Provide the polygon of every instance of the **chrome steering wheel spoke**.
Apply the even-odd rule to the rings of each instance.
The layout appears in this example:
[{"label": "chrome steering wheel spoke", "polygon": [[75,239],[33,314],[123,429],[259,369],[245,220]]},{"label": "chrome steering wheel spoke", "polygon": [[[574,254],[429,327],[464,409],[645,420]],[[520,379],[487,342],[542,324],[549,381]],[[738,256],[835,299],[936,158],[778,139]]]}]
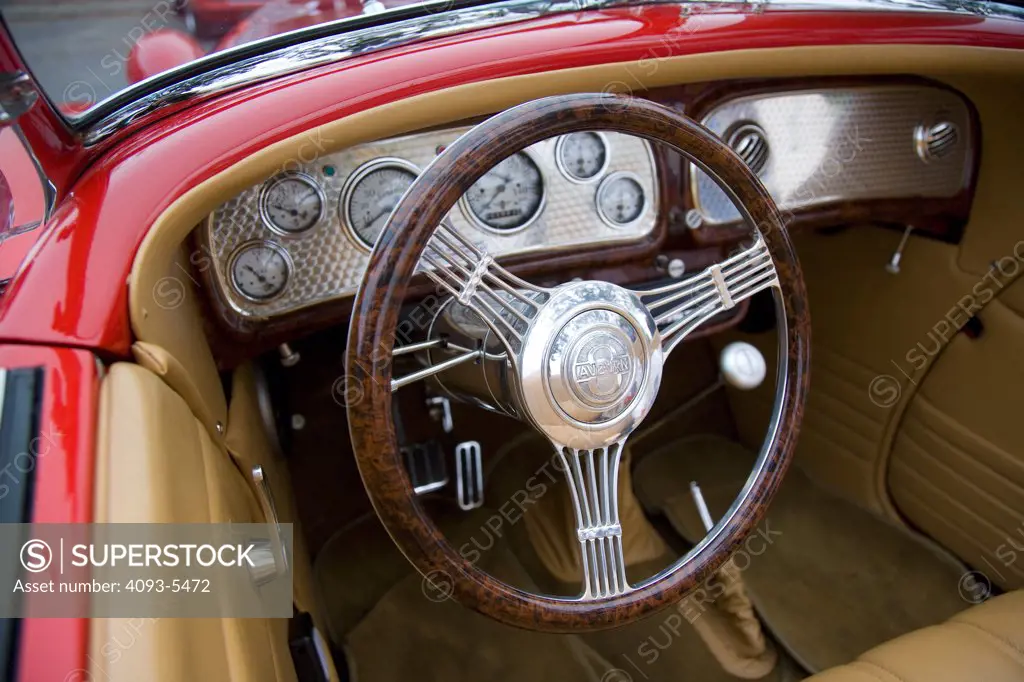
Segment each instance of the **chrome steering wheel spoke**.
[{"label": "chrome steering wheel spoke", "polygon": [[494,261],[494,258],[450,226],[442,222],[426,246],[420,261],[419,270],[445,291],[453,295],[458,302],[476,313],[491,330],[508,352],[508,356],[514,364],[521,347],[526,333],[550,294],[548,290],[528,282],[514,275]]},{"label": "chrome steering wheel spoke", "polygon": [[618,472],[625,439],[602,448],[580,449],[555,444],[570,490],[574,509],[583,575],[583,590],[580,600],[587,601],[625,594],[633,589],[626,579],[622,529],[620,524],[618,506]]},{"label": "chrome steering wheel spoke", "polygon": [[763,290],[780,286],[774,264],[762,235],[755,230],[753,244],[731,257],[679,282],[637,293],[650,311],[660,332],[664,351],[666,356],[688,335],[703,323]]}]

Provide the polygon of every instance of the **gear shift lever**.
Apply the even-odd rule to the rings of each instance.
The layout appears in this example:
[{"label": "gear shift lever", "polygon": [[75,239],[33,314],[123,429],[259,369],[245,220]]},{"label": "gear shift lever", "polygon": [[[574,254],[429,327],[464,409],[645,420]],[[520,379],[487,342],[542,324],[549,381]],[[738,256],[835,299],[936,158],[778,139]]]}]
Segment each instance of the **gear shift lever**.
[{"label": "gear shift lever", "polygon": [[[758,680],[772,671],[777,663],[777,654],[770,640],[765,636],[763,627],[754,609],[741,574],[734,563],[731,570],[724,569],[715,574],[722,592],[713,601],[705,617],[693,622],[694,627],[727,672],[737,677]],[[751,344],[743,342],[733,342],[724,347],[719,357],[720,376],[717,382],[689,402],[693,404],[726,383],[740,390],[751,390],[761,385],[766,377],[767,365],[761,352]],[[707,533],[711,532],[714,522],[698,483],[691,480],[690,490],[702,524]]]}]

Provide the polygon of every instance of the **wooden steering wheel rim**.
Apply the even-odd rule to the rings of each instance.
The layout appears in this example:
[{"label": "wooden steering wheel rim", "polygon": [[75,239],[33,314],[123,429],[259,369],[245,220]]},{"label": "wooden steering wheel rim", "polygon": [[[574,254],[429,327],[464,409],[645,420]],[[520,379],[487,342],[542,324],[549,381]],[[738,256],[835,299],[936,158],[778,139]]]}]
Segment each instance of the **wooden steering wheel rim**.
[{"label": "wooden steering wheel rim", "polygon": [[[680,599],[716,571],[760,522],[792,458],[809,382],[810,325],[804,282],[796,254],[774,202],[749,168],[713,133],[675,111],[646,100],[613,95],[584,94],[545,98],[521,105],[490,118],[455,141],[420,174],[393,213],[374,248],[354,303],[346,361],[347,381],[362,398],[347,405],[351,440],[361,477],[378,516],[405,557],[428,579],[441,578],[461,603],[499,621],[528,629],[555,632],[595,630],[631,622]],[[418,503],[400,457],[392,416],[391,359],[399,310],[422,253],[435,228],[470,186],[503,158],[544,139],[584,130],[617,131],[671,146],[715,177],[762,234],[774,261],[785,306],[788,359],[781,395],[777,400],[778,426],[765,463],[748,482],[751,494],[702,549],[658,579],[626,593],[597,600],[578,601],[529,593],[497,580],[461,556],[443,536]]]}]

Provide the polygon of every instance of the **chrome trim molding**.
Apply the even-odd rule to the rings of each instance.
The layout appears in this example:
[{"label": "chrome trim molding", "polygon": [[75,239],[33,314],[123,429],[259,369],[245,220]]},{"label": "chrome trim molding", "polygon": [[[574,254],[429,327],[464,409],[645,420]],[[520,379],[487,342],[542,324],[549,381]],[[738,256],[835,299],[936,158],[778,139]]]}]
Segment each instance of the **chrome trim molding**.
[{"label": "chrome trim molding", "polygon": [[[48,221],[55,207],[57,196],[56,187],[46,174],[41,162],[26,138],[19,124],[15,123],[12,127],[29,157],[34,167],[42,187],[44,203],[43,217],[41,222],[20,227],[18,233],[29,231]],[[9,237],[14,235],[8,233]]]},{"label": "chrome trim molding", "polygon": [[0,368],[0,425],[2,425],[4,413],[4,397],[6,393],[6,384],[8,371],[7,368]]},{"label": "chrome trim molding", "polygon": [[[135,84],[98,103],[91,111],[69,118],[88,146],[95,146],[132,127],[160,108],[165,113],[238,88],[353,57],[415,42],[559,14],[626,6],[669,4],[707,8],[707,3],[667,2],[660,0],[512,0],[452,9],[452,0],[437,0],[416,5],[396,8],[377,14],[351,17],[271,37],[212,54]],[[714,2],[715,10],[758,12],[771,10],[852,11],[925,11],[1024,19],[1024,8],[995,2],[967,0],[842,0],[819,2],[780,0],[753,0],[749,2]]]}]

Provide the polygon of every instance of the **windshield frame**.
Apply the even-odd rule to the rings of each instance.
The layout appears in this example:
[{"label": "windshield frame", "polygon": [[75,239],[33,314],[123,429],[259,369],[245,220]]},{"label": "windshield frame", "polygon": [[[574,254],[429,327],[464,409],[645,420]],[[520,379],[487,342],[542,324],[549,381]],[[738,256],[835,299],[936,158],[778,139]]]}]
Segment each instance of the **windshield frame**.
[{"label": "windshield frame", "polygon": [[222,67],[265,55],[278,50],[323,38],[367,28],[380,26],[466,8],[497,4],[494,0],[428,0],[423,2],[397,7],[375,13],[352,16],[270,36],[215,52],[129,85],[98,102],[81,114],[62,114],[75,130],[80,131],[88,128],[132,102],[177,83],[200,76]]},{"label": "windshield frame", "polygon": [[628,6],[659,4],[686,6],[698,5],[708,11],[744,12],[781,11],[864,11],[940,12],[1024,20],[1024,8],[1001,1],[982,0],[543,0],[432,0],[335,20],[268,37],[215,52],[123,88],[79,114],[67,114],[53,107],[71,131],[78,134],[87,148],[107,142],[148,119],[156,110],[167,112],[225,92],[363,54],[430,38],[447,36],[551,15]]}]

